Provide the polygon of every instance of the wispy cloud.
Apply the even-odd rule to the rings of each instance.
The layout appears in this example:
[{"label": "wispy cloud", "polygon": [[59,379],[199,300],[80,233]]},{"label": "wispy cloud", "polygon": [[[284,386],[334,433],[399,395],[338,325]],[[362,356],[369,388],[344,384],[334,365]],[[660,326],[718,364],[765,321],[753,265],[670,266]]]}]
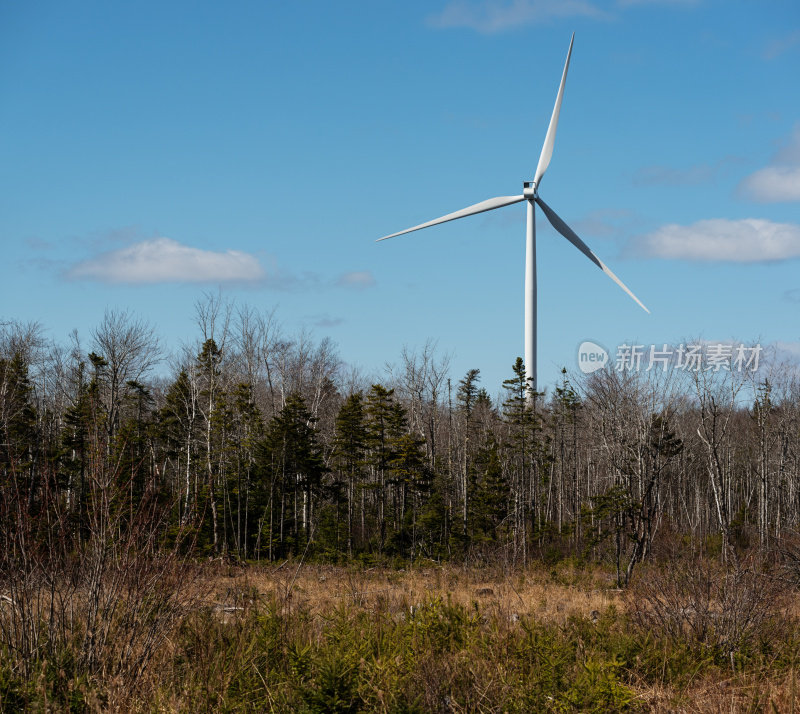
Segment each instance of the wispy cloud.
[{"label": "wispy cloud", "polygon": [[56,247],[55,243],[34,236],[24,239],[25,246],[36,252],[47,252],[51,251]]},{"label": "wispy cloud", "polygon": [[800,124],[797,124],[788,139],[779,149],[773,157],[769,165],[746,177],[740,184],[738,188],[739,195],[750,200],[763,203],[800,201]]},{"label": "wispy cloud", "polygon": [[[625,236],[629,236],[636,230],[640,223],[638,215],[632,211],[621,209],[600,209],[587,213],[584,217],[571,220],[570,225],[580,236],[587,237],[614,238],[618,239]],[[543,221],[541,225],[549,225]]]},{"label": "wispy cloud", "polygon": [[711,180],[715,174],[712,167],[708,165],[697,165],[683,169],[654,165],[640,168],[635,174],[633,180],[634,184],[643,186],[654,185],[695,185],[705,183]]},{"label": "wispy cloud", "polygon": [[667,5],[678,6],[694,6],[700,4],[703,0],[618,0],[618,5],[622,7],[639,6]]},{"label": "wispy cloud", "polygon": [[441,11],[428,18],[428,24],[433,27],[442,28],[467,28],[486,34],[497,33],[523,26],[546,23],[558,19],[578,17],[597,19],[610,19],[613,15],[605,6],[625,9],[629,7],[656,5],[689,7],[700,4],[703,0],[618,0],[614,3],[603,0],[450,0]]},{"label": "wispy cloud", "polygon": [[779,148],[773,160],[778,163],[787,164],[800,164],[800,122],[794,126],[792,133]]},{"label": "wispy cloud", "polygon": [[633,181],[634,185],[645,186],[659,185],[664,186],[677,186],[698,185],[713,182],[721,172],[733,163],[738,163],[740,159],[733,157],[726,157],[712,164],[699,164],[682,168],[678,168],[659,165],[654,165],[642,167],[634,174]]},{"label": "wispy cloud", "polygon": [[491,34],[526,25],[543,23],[557,18],[580,17],[604,18],[608,15],[589,0],[451,0],[440,12],[428,18],[428,25],[440,28],[469,28],[482,33]]},{"label": "wispy cloud", "polygon": [[726,219],[708,219],[687,226],[668,224],[651,233],[634,239],[627,252],[646,257],[689,260],[749,263],[779,261],[800,257],[800,226],[794,224],[778,223],[763,219],[730,220]]},{"label": "wispy cloud", "polygon": [[800,288],[794,288],[796,289],[791,289],[784,292],[783,295],[784,300],[794,303],[800,303]]},{"label": "wispy cloud", "polygon": [[376,284],[375,278],[370,271],[356,271],[344,273],[335,281],[338,286],[343,287],[359,289],[364,289],[372,287]]},{"label": "wispy cloud", "polygon": [[773,353],[774,359],[779,362],[797,362],[800,358],[800,342],[776,341],[769,345]]},{"label": "wispy cloud", "polygon": [[160,237],[139,242],[120,249],[105,252],[95,257],[79,262],[67,270],[66,277],[73,280],[89,280],[110,283],[144,284],[165,283],[216,283],[255,282],[264,279],[265,272],[254,255],[238,251],[213,252],[187,246],[168,238]]},{"label": "wispy cloud", "polygon": [[306,316],[311,322],[314,327],[323,328],[331,328],[339,326],[344,323],[344,319],[340,317],[331,316],[325,312],[320,314]]},{"label": "wispy cloud", "polygon": [[795,47],[800,45],[800,28],[785,35],[770,40],[765,47],[763,54],[764,58],[768,60],[774,59]]}]

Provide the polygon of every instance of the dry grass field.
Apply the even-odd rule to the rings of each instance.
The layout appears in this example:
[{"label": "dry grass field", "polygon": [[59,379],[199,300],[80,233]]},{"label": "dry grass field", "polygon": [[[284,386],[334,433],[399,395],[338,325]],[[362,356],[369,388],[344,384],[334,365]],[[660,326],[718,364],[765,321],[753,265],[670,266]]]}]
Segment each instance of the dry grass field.
[{"label": "dry grass field", "polygon": [[611,604],[619,605],[621,591],[613,586],[613,578],[599,570],[590,573],[565,567],[550,572],[533,570],[525,574],[518,572],[505,574],[502,570],[478,569],[449,565],[421,567],[406,570],[287,564],[274,567],[225,568],[210,581],[212,592],[210,602],[222,610],[233,607],[243,592],[255,591],[261,596],[273,596],[290,608],[300,609],[314,616],[320,616],[344,604],[372,612],[387,612],[394,617],[400,617],[426,601],[437,598],[471,609],[478,608],[484,616],[495,616],[514,621],[525,615],[548,624],[564,624],[570,616],[589,617],[604,610]]},{"label": "dry grass field", "polygon": [[[205,602],[219,621],[231,626],[260,601],[272,601],[280,614],[289,618],[300,615],[310,624],[318,645],[325,641],[325,630],[337,612],[347,611],[349,618],[383,616],[398,624],[408,623],[430,602],[451,604],[475,616],[476,627],[499,642],[525,631],[532,623],[569,640],[583,624],[613,638],[630,629],[629,611],[641,609],[642,602],[653,590],[645,586],[625,592],[615,587],[613,574],[599,568],[583,569],[564,564],[551,569],[534,568],[524,572],[443,564],[400,570],[286,563],[273,567],[221,567],[207,583]],[[620,668],[619,679],[632,695],[619,703],[619,710],[683,713],[706,712],[775,712],[781,714],[800,711],[795,663],[796,631],[794,620],[800,610],[800,595],[781,587],[781,596],[768,602],[746,603],[749,609],[763,608],[766,619],[775,617],[770,630],[752,635],[778,638],[775,649],[758,656],[737,657],[729,668],[714,659],[710,651],[683,649],[682,642],[658,642],[658,634],[636,633],[652,651],[633,654],[633,660]],[[481,703],[460,704],[456,698],[449,698],[437,711],[526,711],[487,700]],[[552,702],[551,711],[616,711],[612,698],[602,702]],[[584,663],[592,659],[588,644],[578,643],[577,656]],[[643,659],[652,658],[654,650],[662,660],[655,665]],[[400,711],[387,705],[375,711]]]},{"label": "dry grass field", "polygon": [[[487,712],[695,712],[792,714],[798,709],[796,655],[800,639],[798,591],[756,568],[722,571],[716,564],[645,568],[626,591],[617,590],[612,572],[598,567],[578,568],[568,563],[511,570],[430,564],[403,570],[293,562],[271,565],[185,564],[182,579],[169,578],[170,588],[180,587],[182,604],[165,617],[154,608],[136,610],[123,601],[115,609],[93,673],[86,675],[76,667],[85,635],[78,617],[61,643],[22,677],[10,649],[0,661],[0,711],[239,712]],[[147,666],[137,671],[111,666],[123,651],[134,656],[143,643],[155,644]],[[128,613],[139,612],[140,624],[132,627]],[[148,622],[159,623],[155,638]]]}]

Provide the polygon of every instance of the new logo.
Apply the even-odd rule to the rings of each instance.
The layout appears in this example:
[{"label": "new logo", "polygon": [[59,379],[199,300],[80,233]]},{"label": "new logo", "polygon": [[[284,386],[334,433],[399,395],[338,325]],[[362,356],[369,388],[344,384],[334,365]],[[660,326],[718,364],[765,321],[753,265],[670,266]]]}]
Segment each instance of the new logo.
[{"label": "new logo", "polygon": [[606,349],[596,343],[589,341],[584,341],[579,345],[578,352],[578,365],[581,371],[585,374],[589,374],[603,368],[609,361],[609,355]]}]

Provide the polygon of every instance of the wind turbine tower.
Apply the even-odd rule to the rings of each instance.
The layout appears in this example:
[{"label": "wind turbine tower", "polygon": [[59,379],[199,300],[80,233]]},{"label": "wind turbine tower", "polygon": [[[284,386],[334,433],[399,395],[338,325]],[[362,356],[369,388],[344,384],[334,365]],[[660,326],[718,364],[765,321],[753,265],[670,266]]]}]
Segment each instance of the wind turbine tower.
[{"label": "wind turbine tower", "polygon": [[573,32],[553,111],[533,180],[523,182],[523,195],[505,196],[492,198],[424,223],[377,239],[381,241],[428,227],[524,201],[527,201],[526,234],[525,282],[524,302],[525,306],[524,355],[527,379],[531,390],[537,390],[537,306],[535,208],[537,204],[554,228],[615,282],[643,309],[649,313],[648,309],[594,253],[580,238],[539,196],[539,187],[552,157],[557,127],[574,40]]}]

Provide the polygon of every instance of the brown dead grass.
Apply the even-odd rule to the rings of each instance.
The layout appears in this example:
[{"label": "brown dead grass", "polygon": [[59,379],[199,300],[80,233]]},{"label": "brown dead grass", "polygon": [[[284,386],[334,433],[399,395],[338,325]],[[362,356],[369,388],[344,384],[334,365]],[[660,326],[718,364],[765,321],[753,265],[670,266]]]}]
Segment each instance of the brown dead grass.
[{"label": "brown dead grass", "polygon": [[[565,566],[553,571],[542,569],[508,572],[451,565],[432,566],[401,570],[308,564],[288,562],[280,565],[238,567],[232,566],[220,569],[210,582],[211,602],[226,620],[235,616],[258,597],[274,597],[284,610],[303,610],[313,618],[325,616],[342,604],[370,611],[386,611],[399,618],[424,601],[437,597],[471,609],[476,607],[487,617],[497,616],[511,627],[523,617],[531,617],[545,624],[563,625],[571,616],[595,618],[613,605],[622,612],[626,607],[622,591],[615,588],[613,575],[602,569],[578,570]],[[644,683],[633,687],[646,711],[674,714],[773,712],[779,714],[800,712],[800,677],[797,673],[784,676],[763,672],[744,675],[700,678],[679,692],[670,687]],[[800,612],[800,597],[795,593],[788,606],[789,612]]]},{"label": "brown dead grass", "polygon": [[758,714],[764,712],[770,714],[794,714],[800,710],[800,698],[798,691],[797,673],[781,678],[773,679],[742,676],[700,681],[679,694],[667,687],[654,686],[635,688],[647,711],[656,714]]},{"label": "brown dead grass", "polygon": [[470,608],[477,606],[487,616],[498,615],[513,621],[528,615],[547,624],[563,624],[571,616],[591,617],[604,611],[610,604],[621,605],[620,591],[610,587],[611,577],[599,570],[588,573],[565,569],[555,574],[536,570],[509,573],[447,565],[398,570],[378,568],[361,569],[326,565],[299,565],[288,562],[279,566],[232,567],[214,577],[211,589],[213,605],[222,613],[236,612],[235,608],[246,607],[255,596],[273,597],[287,608],[301,609],[313,616],[328,613],[343,603],[370,611],[378,609],[399,615],[434,597]]}]

